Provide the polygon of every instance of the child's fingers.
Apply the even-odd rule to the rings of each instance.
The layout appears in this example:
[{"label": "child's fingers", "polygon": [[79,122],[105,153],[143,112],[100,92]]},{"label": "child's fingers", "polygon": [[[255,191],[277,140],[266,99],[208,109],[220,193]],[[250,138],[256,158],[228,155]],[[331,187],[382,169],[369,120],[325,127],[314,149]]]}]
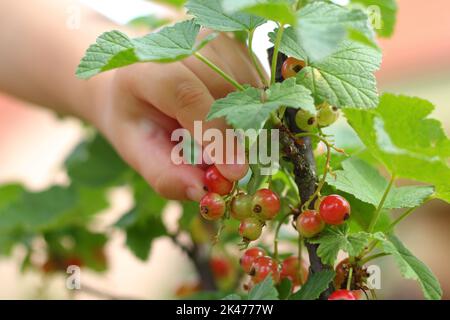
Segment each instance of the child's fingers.
[{"label": "child's fingers", "polygon": [[[124,116],[120,111],[111,116],[107,135],[123,158],[149,183],[156,192],[169,199],[183,200],[188,199],[198,201],[204,195],[203,184],[204,171],[194,166],[184,164],[176,165],[172,160],[171,155],[174,145],[170,140],[172,126],[169,119],[148,105],[122,97],[122,102],[127,105],[114,107],[118,110],[125,108],[135,111],[136,113],[131,112],[128,116]],[[169,130],[163,127],[164,124],[169,124]]]},{"label": "child's fingers", "polygon": [[224,34],[220,34],[216,40],[212,42],[210,46],[228,67],[235,76],[237,81],[242,84],[248,84],[257,87],[262,87],[262,83],[257,72],[254,67],[249,56],[243,52],[238,43]]},{"label": "child's fingers", "polygon": [[[201,61],[194,57],[189,57],[181,62],[186,66],[205,84],[212,96],[216,99],[223,98],[231,92],[235,91],[235,88],[214,71],[208,67]],[[226,63],[221,60],[219,55],[210,47],[206,47],[200,52],[204,55],[219,67],[231,76],[235,77],[230,68]]]},{"label": "child's fingers", "polygon": [[[140,99],[152,105],[163,113],[179,122],[183,128],[187,129],[199,143],[203,143],[203,137],[195,137],[194,122],[199,120],[202,124],[202,133],[209,129],[218,130],[225,138],[225,132],[228,127],[223,119],[218,119],[211,121],[204,121],[214,100],[208,89],[200,79],[184,65],[180,63],[173,63],[171,64],[152,64],[140,65],[137,67],[132,66],[123,70],[121,77],[125,77],[125,81],[135,95]],[[226,178],[233,180],[241,179],[245,174],[247,170],[247,165],[218,165],[219,169]],[[215,156],[216,162],[223,163],[225,159]]]}]

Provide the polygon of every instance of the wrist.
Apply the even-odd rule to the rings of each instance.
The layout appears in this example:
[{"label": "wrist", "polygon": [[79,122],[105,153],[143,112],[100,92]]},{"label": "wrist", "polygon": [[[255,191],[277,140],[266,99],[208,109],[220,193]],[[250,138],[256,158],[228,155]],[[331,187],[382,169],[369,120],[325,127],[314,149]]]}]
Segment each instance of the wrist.
[{"label": "wrist", "polygon": [[109,72],[98,76],[89,80],[79,80],[84,82],[84,87],[82,91],[79,95],[79,97],[75,97],[75,102],[72,109],[74,115],[96,127],[102,131],[101,124],[102,115],[107,107],[108,103],[110,80],[113,76],[113,72]]}]

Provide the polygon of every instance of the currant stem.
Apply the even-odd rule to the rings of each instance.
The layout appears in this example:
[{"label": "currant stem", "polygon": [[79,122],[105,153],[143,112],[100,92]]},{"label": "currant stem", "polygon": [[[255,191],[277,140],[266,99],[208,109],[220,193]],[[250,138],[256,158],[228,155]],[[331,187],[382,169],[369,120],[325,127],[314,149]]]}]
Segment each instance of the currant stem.
[{"label": "currant stem", "polygon": [[389,253],[384,253],[384,252],[382,253],[374,254],[363,259],[358,262],[359,265],[362,266],[370,261],[374,260],[378,258],[390,255]]},{"label": "currant stem", "polygon": [[303,238],[299,232],[298,241],[298,260],[300,268],[298,269],[300,269],[299,273],[300,277],[300,283],[303,285],[306,279],[303,278],[303,273],[301,270],[302,262],[303,256],[302,258],[303,244]]},{"label": "currant stem", "polygon": [[270,84],[274,84],[276,80],[276,75],[278,58],[279,48],[284,30],[284,26],[282,23],[279,28],[276,37],[274,45],[274,49],[273,54],[271,66],[271,79]]},{"label": "currant stem", "polygon": [[347,280],[346,289],[349,290],[351,289],[351,285],[353,273],[353,268],[351,267],[349,271],[348,279]]},{"label": "currant stem", "polygon": [[395,175],[392,175],[388,185],[384,193],[376,210],[369,225],[368,230],[369,233],[372,233],[381,213],[381,211],[389,193],[395,181]]},{"label": "currant stem", "polygon": [[[320,195],[321,190],[325,184],[327,175],[330,169],[331,153],[331,149],[334,147],[327,140],[320,136],[312,133],[299,133],[301,134],[296,134],[296,137],[303,137],[308,136],[315,137],[319,139],[326,145],[327,149],[327,156],[323,175],[315,191],[308,200],[304,203],[303,208],[303,209],[307,209],[311,203],[316,197]],[[340,149],[334,148],[338,151]]]},{"label": "currant stem", "polygon": [[[391,223],[387,230],[387,232],[388,232],[392,231],[394,227],[402,221],[411,214],[419,207],[417,206],[407,210],[399,216],[396,220]],[[428,199],[422,204],[424,204],[429,201],[431,200],[429,199]]]},{"label": "currant stem", "polygon": [[195,55],[194,56],[207,65],[224,79],[231,84],[237,89],[242,92],[245,88],[240,84],[232,77],[225,72],[207,58],[198,52],[197,52],[193,54]]},{"label": "currant stem", "polygon": [[279,222],[276,228],[274,236],[274,259],[277,260],[278,260],[278,238],[281,227],[284,223],[287,218],[293,213],[290,212],[286,214],[285,214]]},{"label": "currant stem", "polygon": [[248,32],[248,50],[253,64],[264,86],[268,87],[268,82],[260,65],[253,50],[253,40],[255,29],[253,29]]}]

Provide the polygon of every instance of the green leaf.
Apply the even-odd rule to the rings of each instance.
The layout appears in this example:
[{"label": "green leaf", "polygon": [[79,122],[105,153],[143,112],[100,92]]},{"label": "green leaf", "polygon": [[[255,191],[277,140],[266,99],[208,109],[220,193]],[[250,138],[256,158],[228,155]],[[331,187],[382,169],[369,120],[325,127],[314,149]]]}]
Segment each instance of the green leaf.
[{"label": "green leaf", "polygon": [[236,31],[250,31],[265,22],[263,18],[244,13],[228,13],[224,11],[221,4],[221,0],[190,0],[186,5],[189,14],[193,15],[198,23],[204,26],[214,30],[227,32]]},{"label": "green leaf", "polygon": [[270,87],[265,93],[265,98],[263,103],[262,101],[263,91],[256,88],[251,87],[239,92],[233,92],[226,97],[214,102],[208,115],[207,120],[211,120],[216,118],[225,117],[228,123],[237,129],[254,129],[258,131],[262,128],[272,112],[283,106],[298,108],[301,107],[307,109],[314,110],[314,105],[309,90],[295,83],[295,79],[291,78],[281,83],[277,83]]},{"label": "green leaf", "polygon": [[64,259],[76,257],[82,260],[84,265],[89,268],[98,272],[105,271],[107,267],[107,260],[105,256],[104,247],[108,240],[105,234],[92,232],[87,229],[83,226],[71,226],[61,229],[53,230],[44,234],[44,238],[46,242],[48,254],[55,259],[64,260]]},{"label": "green leaf", "polygon": [[153,240],[159,237],[165,236],[167,232],[162,219],[162,213],[168,201],[154,192],[142,178],[136,175],[132,183],[134,191],[135,207],[119,219],[115,225],[126,232],[126,244],[133,253],[140,259],[145,261],[149,256]]},{"label": "green leaf", "polygon": [[14,201],[0,208],[0,228],[1,232],[17,229],[26,230],[30,232],[39,232],[47,230],[57,229],[70,224],[86,222],[90,216],[106,208],[108,204],[105,197],[105,190],[99,189],[68,187],[54,186],[46,190],[37,192],[32,192],[22,189],[21,193],[16,195]]},{"label": "green leaf", "polygon": [[278,292],[275,287],[273,281],[272,277],[269,275],[261,282],[255,285],[250,291],[248,295],[248,300],[278,300]]},{"label": "green leaf", "polygon": [[113,185],[121,182],[121,178],[127,169],[127,166],[107,141],[101,135],[96,135],[92,140],[84,142],[77,146],[68,158],[65,163],[67,171],[72,183],[92,187],[104,187]]},{"label": "green leaf", "polygon": [[135,18],[129,21],[127,24],[132,27],[137,28],[142,28],[155,29],[160,27],[168,23],[170,21],[165,19],[160,18],[155,15],[149,14],[151,15],[146,15]]},{"label": "green leaf", "polygon": [[[298,43],[294,28],[287,28],[283,34],[280,50],[284,54],[307,62],[307,66],[300,71],[297,76],[297,82],[310,89],[315,99],[316,104],[325,101],[338,107],[346,107],[367,108],[376,107],[378,103],[378,96],[375,76],[374,72],[379,69],[381,62],[381,54],[379,50],[367,46],[363,44],[352,41],[344,41],[333,54],[318,62],[308,61],[308,56],[303,47]],[[276,30],[268,35],[272,44],[275,40]]]},{"label": "green leaf", "polygon": [[290,281],[290,280],[286,278],[282,280],[281,281],[277,286],[279,297],[280,300],[287,300],[291,294],[292,290],[292,281]]},{"label": "green leaf", "polygon": [[[366,7],[366,11],[368,15],[373,24],[375,22],[374,28],[378,35],[384,37],[388,37],[392,36],[396,22],[396,17],[398,8],[397,4],[395,0],[351,0],[355,4],[361,4]],[[381,13],[381,22],[378,16]],[[379,21],[382,25],[377,25]]]},{"label": "green leaf", "polygon": [[314,300],[318,299],[321,293],[325,291],[328,287],[330,283],[334,278],[336,273],[332,270],[325,270],[320,272],[315,273],[308,276],[307,282],[301,287],[301,289],[291,296],[289,300]]},{"label": "green leaf", "polygon": [[335,227],[327,227],[318,238],[309,240],[312,243],[319,244],[317,252],[323,263],[333,266],[336,260],[339,251],[342,250],[346,252],[353,257],[359,255],[368,243],[370,237],[369,233],[361,232],[350,234],[349,229],[347,225]]},{"label": "green leaf", "polygon": [[378,94],[374,72],[379,69],[381,61],[381,53],[374,49],[358,43],[350,41],[345,41],[334,53],[325,59],[319,62],[313,62],[299,72],[297,76],[297,82],[311,90],[316,102],[326,101],[338,107],[342,107],[349,106],[362,109],[375,107],[378,103]]},{"label": "green leaf", "polygon": [[348,121],[372,155],[385,165],[391,173],[397,176],[435,185],[436,192],[434,196],[450,202],[450,168],[448,164],[448,159],[450,155],[450,141],[446,136],[440,123],[436,120],[428,117],[434,108],[430,102],[417,98],[384,94],[378,107],[372,110],[360,110],[347,108],[343,111]]},{"label": "green leaf", "polygon": [[185,230],[189,230],[194,219],[194,218],[198,216],[199,212],[199,205],[197,202],[191,201],[184,201],[181,203],[182,207],[182,214],[179,220],[179,225],[181,229]]},{"label": "green leaf", "polygon": [[[327,183],[335,187],[339,190],[352,194],[357,198],[374,206],[378,206],[386,190],[389,183],[376,169],[360,159],[354,157],[342,162],[343,170],[339,171],[335,171],[335,177],[327,176]],[[386,199],[383,207],[388,209],[403,208],[411,208],[421,205],[434,191],[432,187],[422,186],[415,186],[399,187],[399,189],[393,185]]]},{"label": "green leaf", "polygon": [[116,224],[118,226],[124,228],[126,235],[126,244],[131,251],[135,254],[135,256],[143,261],[147,260],[149,256],[153,240],[167,234],[166,229],[161,219],[156,217],[148,217],[145,219],[140,219],[139,216],[142,215],[138,208],[134,208],[120,219]]},{"label": "green leaf", "polygon": [[165,4],[171,5],[176,7],[179,8],[183,7],[184,3],[185,5],[186,0],[152,0],[158,2]]},{"label": "green leaf", "polygon": [[157,32],[151,33],[143,37],[132,39],[118,31],[107,32],[101,35],[97,40],[96,44],[89,47],[76,72],[77,76],[82,79],[87,79],[99,73],[113,69],[123,67],[138,62],[172,62],[183,59],[193,54],[200,49],[215,37],[215,35],[210,35],[198,43],[196,41],[200,28],[201,27],[192,20],[177,23],[172,26],[167,26]]},{"label": "green leaf", "polygon": [[418,281],[426,299],[433,300],[439,300],[442,296],[442,290],[438,281],[430,269],[422,262],[413,255],[400,241],[396,236],[386,236],[381,233],[375,234],[375,238],[381,241],[383,252],[393,255],[403,277],[407,279],[412,279]]},{"label": "green leaf", "polygon": [[311,61],[320,61],[336,51],[341,43],[347,38],[347,31],[349,28],[358,30],[369,39],[374,39],[373,32],[369,27],[367,15],[362,11],[357,9],[353,10],[331,3],[316,1],[307,5],[300,10],[297,17],[298,21],[296,28],[299,43],[302,47]]},{"label": "green leaf", "polygon": [[285,24],[295,25],[297,23],[295,10],[294,12],[292,1],[286,0],[223,0],[222,5],[225,11],[229,13],[234,13],[238,11],[244,11],[264,18],[270,20]]},{"label": "green leaf", "polygon": [[240,295],[236,294],[232,293],[234,294],[230,294],[226,296],[223,298],[221,299],[224,300],[242,300],[242,297]]},{"label": "green leaf", "polygon": [[[284,30],[281,42],[279,48],[280,52],[284,53],[285,55],[290,57],[294,57],[301,60],[308,61],[308,57],[306,53],[299,43],[297,39],[297,35],[294,28],[289,27]],[[278,29],[275,29],[274,32],[269,32],[269,38],[272,43],[275,43],[276,35],[278,33]]]},{"label": "green leaf", "polygon": [[21,185],[17,184],[10,184],[6,185],[0,186],[0,210],[1,210],[6,207],[18,200],[21,196],[24,191],[24,189]]},{"label": "green leaf", "polygon": [[[362,231],[367,231],[369,227],[374,215],[376,211],[376,207],[375,206],[359,200],[350,194],[344,193],[342,195],[347,199],[350,204],[351,208],[351,216],[348,222],[349,228],[349,233],[356,233]],[[373,231],[376,232],[380,231],[384,232],[390,227],[392,223],[392,219],[389,210],[383,209],[380,213],[380,215],[374,227]]]}]

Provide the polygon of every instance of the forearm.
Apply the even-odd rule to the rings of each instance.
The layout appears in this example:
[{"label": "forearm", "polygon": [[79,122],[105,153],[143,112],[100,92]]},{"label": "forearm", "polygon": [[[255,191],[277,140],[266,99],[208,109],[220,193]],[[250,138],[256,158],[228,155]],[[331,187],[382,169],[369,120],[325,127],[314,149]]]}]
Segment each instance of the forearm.
[{"label": "forearm", "polygon": [[106,30],[117,29],[117,26],[103,19],[93,12],[80,6],[81,10],[80,28],[70,29],[67,24],[69,17],[68,9],[76,2],[63,0],[36,0],[32,1],[18,0],[1,0],[0,5],[0,42],[1,46],[0,57],[0,90],[37,104],[51,108],[60,113],[74,115],[93,122],[94,114],[99,110],[92,110],[96,105],[95,100],[105,83],[105,79],[109,74],[103,75],[89,81],[78,80],[75,76],[75,70],[87,47],[94,42],[97,36]]}]

